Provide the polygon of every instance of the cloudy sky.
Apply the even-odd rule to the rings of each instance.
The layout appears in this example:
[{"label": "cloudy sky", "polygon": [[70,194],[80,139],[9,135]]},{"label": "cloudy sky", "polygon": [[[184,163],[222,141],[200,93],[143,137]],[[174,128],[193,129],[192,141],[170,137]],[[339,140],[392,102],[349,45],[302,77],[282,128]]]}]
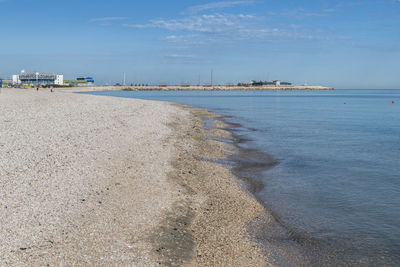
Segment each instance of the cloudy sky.
[{"label": "cloudy sky", "polygon": [[111,83],[120,82],[125,71],[129,83],[157,83],[166,82],[171,84],[209,82],[211,68],[217,83],[278,79],[299,84],[318,84],[343,88],[400,88],[400,0],[305,0],[301,1],[277,0],[235,0],[229,1],[159,0],[136,1],[128,0],[68,0],[0,0],[0,77],[7,77],[21,70],[64,73],[68,80],[80,75],[94,76],[98,83]]}]

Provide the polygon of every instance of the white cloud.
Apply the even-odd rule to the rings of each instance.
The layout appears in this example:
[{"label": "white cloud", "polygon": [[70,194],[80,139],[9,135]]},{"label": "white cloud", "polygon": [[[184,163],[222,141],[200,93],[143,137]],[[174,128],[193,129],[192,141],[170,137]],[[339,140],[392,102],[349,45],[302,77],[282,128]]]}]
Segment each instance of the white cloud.
[{"label": "white cloud", "polygon": [[317,10],[313,11],[302,8],[296,8],[294,9],[286,10],[279,12],[268,12],[268,15],[273,16],[283,16],[296,19],[313,18],[321,18],[330,16],[333,13],[337,11],[334,9],[325,9]]},{"label": "white cloud", "polygon": [[207,10],[215,10],[220,9],[227,8],[239,5],[249,5],[254,3],[254,1],[252,0],[243,0],[239,1],[228,1],[214,2],[202,5],[193,6],[188,9],[189,11],[193,13],[200,12]]},{"label": "white cloud", "polygon": [[188,32],[191,34],[185,35],[170,35],[162,39],[168,42],[198,42],[200,41],[207,42],[224,39],[225,40],[257,40],[270,41],[278,39],[285,39],[290,38],[294,39],[299,38],[310,39],[312,35],[303,33],[297,28],[289,26],[283,28],[273,27],[268,27],[262,23],[263,19],[252,15],[240,14],[215,14],[209,15],[192,16],[180,19],[167,20],[163,19],[153,20],[146,24],[124,24],[125,27],[130,27],[140,29],[147,29],[152,28],[163,29],[172,32]]},{"label": "white cloud", "polygon": [[313,27],[307,27],[295,24],[283,25],[273,25],[267,17],[262,17],[246,14],[213,14],[205,15],[201,15],[189,16],[177,19],[156,19],[144,24],[123,24],[123,26],[138,29],[161,29],[170,33],[160,40],[172,43],[190,45],[196,45],[216,43],[224,43],[232,41],[243,41],[274,42],[288,40],[326,40],[334,38],[333,35]]},{"label": "white cloud", "polygon": [[187,35],[169,35],[161,39],[164,41],[170,42],[172,43],[176,43],[181,42],[179,43],[189,42],[199,36],[195,34],[189,34]]},{"label": "white cloud", "polygon": [[184,31],[202,33],[216,33],[231,32],[239,29],[244,27],[252,21],[256,19],[256,17],[249,15],[240,14],[236,15],[230,14],[215,14],[211,15],[192,16],[180,19],[167,20],[163,19],[153,20],[146,24],[122,24],[126,27],[139,28],[158,28],[167,30],[172,31]]},{"label": "white cloud", "polygon": [[179,39],[180,37],[179,36],[171,35],[164,38],[166,41],[175,41]]}]

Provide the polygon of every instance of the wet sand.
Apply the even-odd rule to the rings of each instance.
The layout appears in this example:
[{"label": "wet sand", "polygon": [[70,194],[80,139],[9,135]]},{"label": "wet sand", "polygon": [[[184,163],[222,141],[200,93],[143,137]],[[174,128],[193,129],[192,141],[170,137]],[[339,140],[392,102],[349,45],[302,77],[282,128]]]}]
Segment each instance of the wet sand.
[{"label": "wet sand", "polygon": [[189,266],[231,265],[236,266],[268,266],[268,256],[261,246],[257,244],[247,230],[248,223],[265,212],[264,207],[246,192],[229,169],[218,163],[198,159],[221,159],[234,152],[234,146],[214,139],[231,137],[229,132],[218,128],[203,129],[205,116],[212,118],[216,116],[204,110],[158,102],[56,92],[14,89],[3,89],[0,98],[0,178],[0,225],[0,263],[7,265],[29,266],[34,265],[90,265]]},{"label": "wet sand", "polygon": [[[177,216],[169,216],[168,228],[162,227],[154,242],[160,246],[157,251],[159,253],[161,262],[167,263],[169,259],[177,257],[178,265],[185,263],[189,265],[200,266],[272,266],[268,261],[268,256],[261,246],[257,244],[247,230],[248,223],[257,217],[265,213],[264,207],[245,191],[243,187],[228,167],[220,164],[219,160],[224,159],[235,152],[235,148],[231,144],[214,140],[219,138],[232,139],[231,133],[223,129],[225,124],[218,120],[218,116],[205,110],[179,105],[189,111],[192,116],[187,120],[178,117],[172,126],[175,133],[179,133],[176,145],[178,153],[177,158],[173,163],[174,171],[170,173],[170,178],[177,186],[182,198],[175,206]],[[185,250],[177,251],[173,249],[174,244],[186,244],[193,249],[187,253],[192,253],[192,258],[188,257],[186,262],[179,262],[179,258]],[[204,129],[204,117],[209,117],[217,126]],[[173,235],[173,240],[165,237]]]}]

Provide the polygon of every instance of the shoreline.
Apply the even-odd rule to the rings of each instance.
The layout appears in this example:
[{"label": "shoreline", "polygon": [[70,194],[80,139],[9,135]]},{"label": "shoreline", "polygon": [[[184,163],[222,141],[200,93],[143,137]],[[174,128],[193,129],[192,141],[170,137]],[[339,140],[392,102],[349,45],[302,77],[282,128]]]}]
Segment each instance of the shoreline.
[{"label": "shoreline", "polygon": [[[247,229],[247,225],[258,216],[265,212],[264,207],[252,196],[246,192],[231,170],[219,162],[234,152],[234,148],[228,144],[214,139],[231,139],[231,133],[225,129],[214,127],[204,128],[205,124],[204,117],[222,126],[222,122],[218,120],[219,116],[206,110],[178,104],[172,104],[189,111],[191,115],[188,121],[174,125],[174,132],[180,133],[182,142],[176,144],[179,152],[177,160],[173,163],[175,171],[169,174],[171,178],[177,185],[184,196],[184,200],[176,204],[175,216],[168,215],[170,228],[162,227],[157,235],[162,237],[155,240],[160,247],[156,250],[163,264],[168,264],[167,259],[175,259],[179,265],[183,264],[201,266],[218,266],[225,265],[244,266],[272,266],[268,256],[250,234]],[[181,255],[185,255],[185,250],[180,249],[176,250],[171,248],[176,244],[182,243],[193,246],[193,258],[182,261]],[[163,237],[171,235],[175,238],[167,241]],[[186,250],[186,256],[191,253]]]},{"label": "shoreline", "polygon": [[[294,225],[289,224],[280,218],[279,214],[270,209],[267,203],[262,201],[257,195],[266,185],[259,177],[263,177],[263,172],[275,167],[280,162],[268,154],[254,147],[240,146],[252,140],[240,134],[241,130],[244,126],[236,122],[234,117],[221,115],[217,115],[216,120],[222,122],[221,126],[215,126],[219,129],[229,131],[232,139],[226,140],[220,140],[220,142],[225,142],[235,147],[234,153],[227,156],[225,161],[217,162],[220,164],[228,164],[233,175],[238,183],[242,185],[242,189],[246,192],[264,208],[264,212],[247,223],[247,228],[246,228],[251,237],[262,247],[264,251],[268,251],[268,261],[275,266],[324,266],[347,265],[362,266],[366,264],[363,260],[359,260],[343,252],[345,250],[355,249],[346,245],[346,242],[329,243],[329,240],[325,240],[314,237]],[[246,128],[254,132],[255,129]]]},{"label": "shoreline", "polygon": [[226,121],[232,117],[221,115],[215,115],[214,127],[220,130],[229,132],[229,139],[220,138],[219,142],[224,142],[233,147],[232,152],[221,159],[218,164],[225,165],[228,161],[229,168],[232,178],[240,185],[242,190],[253,200],[261,206],[263,211],[247,222],[246,229],[251,238],[262,248],[264,252],[268,252],[268,257],[269,263],[275,266],[304,266],[326,264],[326,262],[313,262],[313,259],[308,257],[307,252],[300,244],[307,245],[310,250],[315,249],[312,245],[308,244],[309,238],[302,233],[281,221],[278,215],[269,209],[268,205],[257,197],[256,194],[261,191],[265,184],[261,179],[262,173],[277,166],[280,162],[270,155],[256,148],[240,146],[251,140],[247,137],[240,134],[240,128],[245,127],[237,122]]},{"label": "shoreline", "polygon": [[215,128],[203,129],[205,116],[215,120],[218,116],[205,110],[163,102],[72,94],[51,93],[47,91],[5,89],[0,96],[3,123],[0,127],[3,139],[0,145],[0,170],[3,195],[0,199],[2,213],[0,237],[0,259],[3,263],[24,265],[67,264],[89,265],[108,264],[126,264],[180,266],[205,265],[270,266],[269,258],[247,230],[248,223],[265,212],[261,204],[246,192],[228,168],[216,162],[201,159],[223,159],[234,151],[229,144],[208,137],[231,139],[231,135],[228,131]]},{"label": "shoreline", "polygon": [[[301,253],[296,236],[294,230],[283,224],[277,216],[268,209],[267,205],[258,199],[255,195],[265,184],[257,179],[262,172],[277,165],[278,161],[269,155],[254,148],[244,148],[239,145],[248,141],[246,137],[238,135],[235,130],[243,125],[226,121],[227,116],[214,113],[208,110],[187,105],[161,101],[187,110],[191,118],[184,123],[178,123],[187,127],[172,127],[174,132],[180,132],[184,133],[181,137],[175,139],[187,141],[189,135],[194,143],[190,146],[193,151],[202,151],[198,156],[187,157],[179,155],[178,160],[186,160],[185,165],[174,163],[175,169],[179,170],[190,166],[196,171],[189,171],[190,175],[197,172],[198,165],[192,162],[201,162],[211,168],[221,168],[225,170],[224,179],[230,180],[230,186],[239,187],[235,194],[247,199],[240,204],[251,209],[257,209],[257,212],[241,220],[241,225],[231,226],[244,230],[238,239],[249,241],[251,245],[242,243],[241,247],[252,247],[255,258],[264,259],[257,263],[253,263],[254,266],[272,266],[276,264],[280,266],[290,266],[294,264],[304,264],[308,261]],[[169,219],[163,223],[162,230],[157,235],[164,237],[175,237],[171,240],[157,238],[159,244],[156,253],[160,256],[159,261],[167,265],[171,264],[164,259],[172,259],[176,265],[187,264],[190,259],[190,251],[178,245],[178,251],[171,248],[181,243],[188,247],[193,246],[198,238],[194,235],[186,235],[185,233],[190,230],[186,225],[190,225],[195,216],[203,216],[211,210],[208,206],[201,212],[197,211],[199,207],[193,208],[193,199],[187,204],[187,200],[176,205],[174,213],[168,213],[165,217]],[[177,191],[196,195],[201,192],[206,195],[215,188],[203,188],[189,179],[184,178],[185,184],[176,183],[183,188]],[[236,265],[246,265],[247,261],[237,262],[221,262],[215,261],[215,257],[211,251],[212,258],[208,256],[200,262],[191,260],[191,265],[200,265],[204,266],[225,264]],[[220,206],[220,213],[213,215],[220,220],[224,218],[236,223],[237,214],[229,214],[221,210],[230,205],[228,200]],[[274,240],[279,239],[285,240],[291,244],[283,248],[280,244],[271,244],[270,235]],[[187,172],[168,174],[182,178]],[[187,151],[187,147],[178,144],[178,151]],[[271,232],[267,239],[263,235],[267,232]],[[203,251],[196,247],[191,252]],[[231,252],[229,258],[237,255]],[[197,134],[191,132],[195,129]],[[217,248],[225,245],[219,244]],[[234,243],[240,243],[237,239]],[[192,189],[197,186],[196,191]],[[278,231],[272,234],[271,231]],[[194,178],[198,178],[196,174]]]},{"label": "shoreline", "polygon": [[[235,118],[223,115],[215,115],[215,128],[229,132],[230,139],[223,139],[218,142],[225,142],[229,145],[234,147],[231,153],[225,157],[220,158],[218,164],[225,165],[228,161],[228,166],[231,173],[232,179],[239,183],[243,191],[247,194],[261,206],[264,211],[246,223],[246,229],[251,238],[260,246],[264,252],[268,252],[268,260],[270,265],[277,266],[328,266],[332,264],[332,259],[337,258],[341,249],[316,239],[292,225],[285,223],[278,214],[271,210],[267,203],[263,202],[257,195],[266,185],[261,179],[263,176],[263,172],[273,168],[279,164],[279,161],[272,156],[254,147],[246,147],[240,146],[252,140],[240,134],[240,129],[245,126],[235,122],[227,121]],[[345,265],[348,263],[344,259],[340,260],[336,259],[337,264]],[[354,266],[358,266],[357,262],[353,262]]]},{"label": "shoreline", "polygon": [[[265,215],[265,217],[258,218],[250,223],[248,229],[252,235],[267,251],[272,252],[271,257],[278,266],[290,266],[295,264],[310,265],[329,265],[334,263],[347,265],[350,262],[355,265],[359,265],[361,261],[357,261],[357,258],[351,258],[351,254],[343,253],[344,249],[353,249],[340,241],[332,244],[327,240],[322,240],[314,238],[294,225],[289,225],[284,222],[267,207],[265,203],[260,202],[270,214]],[[241,136],[241,125],[237,124],[234,117],[217,115],[218,119],[223,119],[228,125],[228,127],[219,127],[223,130],[229,130],[232,135],[238,134],[238,140],[234,141],[230,139],[216,138],[213,139],[233,144],[239,144],[246,143],[246,136]],[[251,195],[255,197],[258,187],[263,186],[261,183],[253,181],[249,182]],[[211,159],[209,161],[222,164],[232,168],[230,160]],[[212,124],[216,124],[205,117],[205,127],[207,130],[212,129]],[[273,217],[274,223],[269,223],[271,216]],[[251,131],[256,129],[247,129]],[[245,189],[249,189],[248,185]]]}]

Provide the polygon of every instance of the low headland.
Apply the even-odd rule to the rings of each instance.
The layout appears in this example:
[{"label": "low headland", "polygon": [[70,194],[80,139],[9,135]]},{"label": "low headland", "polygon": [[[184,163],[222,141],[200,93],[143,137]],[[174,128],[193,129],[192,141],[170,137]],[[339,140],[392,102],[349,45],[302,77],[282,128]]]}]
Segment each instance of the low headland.
[{"label": "low headland", "polygon": [[62,90],[79,91],[237,91],[246,90],[244,91],[258,90],[260,91],[267,90],[271,91],[276,90],[299,90],[297,91],[306,90],[336,90],[332,87],[316,86],[305,85],[293,86],[125,86],[121,85],[119,86],[96,86],[78,87],[66,88]]},{"label": "low headland", "polygon": [[[78,94],[68,90],[58,90],[51,92],[46,89],[3,89],[0,95],[1,132],[0,147],[0,175],[1,179],[0,212],[0,262],[5,265],[28,266],[51,265],[84,266],[119,265],[152,266],[271,266],[273,262],[265,250],[254,239],[247,227],[250,222],[265,214],[265,208],[248,193],[231,170],[218,162],[235,153],[235,147],[228,142],[221,142],[220,139],[233,139],[231,133],[217,115],[205,110],[169,103]],[[205,128],[205,118],[215,126]]]}]

